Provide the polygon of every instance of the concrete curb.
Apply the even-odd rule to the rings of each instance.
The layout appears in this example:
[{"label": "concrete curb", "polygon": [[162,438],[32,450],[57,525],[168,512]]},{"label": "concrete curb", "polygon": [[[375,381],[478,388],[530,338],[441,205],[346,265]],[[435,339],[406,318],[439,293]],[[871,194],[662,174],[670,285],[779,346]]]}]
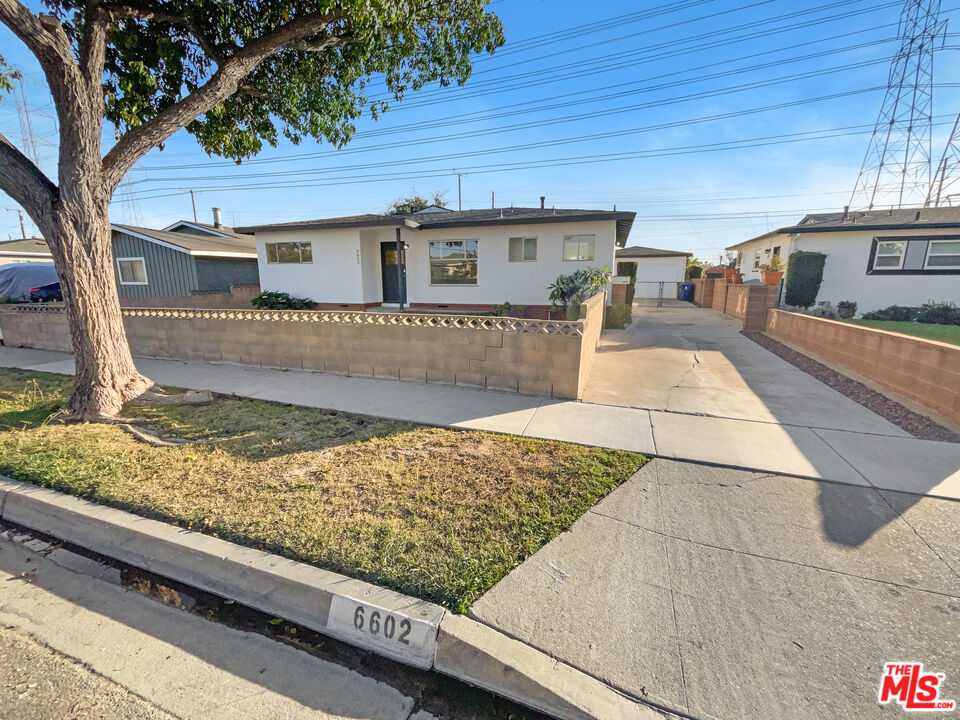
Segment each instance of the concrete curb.
[{"label": "concrete curb", "polygon": [[450,614],[443,607],[342,575],[40,487],[0,476],[0,518],[50,535],[98,553],[242,603],[405,664],[442,673],[564,720],[648,719],[669,717],[666,713],[631,700],[600,681],[494,629],[465,617]]}]

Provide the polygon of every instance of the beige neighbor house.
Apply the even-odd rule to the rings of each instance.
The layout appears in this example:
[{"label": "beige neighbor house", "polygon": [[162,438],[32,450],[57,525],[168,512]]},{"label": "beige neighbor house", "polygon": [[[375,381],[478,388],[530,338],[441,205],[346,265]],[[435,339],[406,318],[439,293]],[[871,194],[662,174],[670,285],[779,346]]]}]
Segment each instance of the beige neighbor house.
[{"label": "beige neighbor house", "polygon": [[53,262],[48,248],[43,238],[33,238],[0,241],[0,266],[28,262]]},{"label": "beige neighbor house", "polygon": [[679,284],[685,281],[687,259],[693,255],[687,252],[638,246],[632,246],[616,251],[617,263],[634,262],[637,266],[637,271],[634,297],[640,299],[658,297],[661,283],[663,283],[663,296],[676,298]]},{"label": "beige neighbor house", "polygon": [[458,211],[432,207],[413,214],[392,216],[374,214],[237,228],[238,232],[255,233],[261,288],[314,300],[323,309],[361,309],[404,306],[413,309],[452,311],[489,311],[494,305],[506,303],[524,306],[527,317],[546,317],[549,308],[547,287],[560,275],[603,266],[615,271],[615,249],[624,245],[636,215],[632,212],[539,208],[505,208]]},{"label": "beige neighbor house", "polygon": [[808,215],[795,225],[770,232],[726,248],[737,253],[737,262],[745,283],[760,282],[760,268],[778,254],[786,262],[794,251],[818,252],[827,255],[817,302],[837,303],[844,300],[857,302],[859,314],[895,305],[916,307],[928,302],[951,302],[960,304],[960,208],[936,208],[879,210]]}]

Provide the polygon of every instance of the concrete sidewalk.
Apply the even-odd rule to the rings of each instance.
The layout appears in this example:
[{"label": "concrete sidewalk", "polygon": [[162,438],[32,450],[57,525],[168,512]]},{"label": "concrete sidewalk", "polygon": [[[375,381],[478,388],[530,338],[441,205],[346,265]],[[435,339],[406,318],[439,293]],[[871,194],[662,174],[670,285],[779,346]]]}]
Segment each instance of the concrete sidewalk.
[{"label": "concrete sidewalk", "polygon": [[960,699],[960,549],[960,506],[950,501],[874,489],[656,459],[497,584],[472,607],[470,615],[636,697],[697,717],[799,720],[812,717],[859,720],[895,716],[900,708],[879,706],[876,699],[883,663],[904,659],[923,662],[927,671],[947,674],[941,698]]},{"label": "concrete sidewalk", "polygon": [[[960,445],[914,439],[895,427],[887,432],[854,432],[813,425],[800,425],[565,401],[457,387],[209,363],[148,359],[137,359],[139,370],[159,383],[313,407],[320,407],[442,426],[491,431],[636,451],[657,456],[951,498],[960,500]],[[0,366],[73,374],[72,356],[57,352],[0,347]],[[875,430],[885,430],[879,422]]]}]

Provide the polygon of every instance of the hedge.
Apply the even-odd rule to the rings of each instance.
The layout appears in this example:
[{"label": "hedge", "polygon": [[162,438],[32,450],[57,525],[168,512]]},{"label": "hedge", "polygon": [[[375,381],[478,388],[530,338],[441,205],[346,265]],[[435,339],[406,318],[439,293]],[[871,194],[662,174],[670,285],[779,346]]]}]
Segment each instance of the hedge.
[{"label": "hedge", "polygon": [[638,262],[618,262],[617,267],[617,276],[630,276],[630,281],[627,286],[625,302],[631,308],[635,295],[635,290]]},{"label": "hedge", "polygon": [[797,251],[790,255],[788,265],[785,301],[787,305],[796,306],[807,308],[815,303],[822,281],[826,255],[822,253]]}]

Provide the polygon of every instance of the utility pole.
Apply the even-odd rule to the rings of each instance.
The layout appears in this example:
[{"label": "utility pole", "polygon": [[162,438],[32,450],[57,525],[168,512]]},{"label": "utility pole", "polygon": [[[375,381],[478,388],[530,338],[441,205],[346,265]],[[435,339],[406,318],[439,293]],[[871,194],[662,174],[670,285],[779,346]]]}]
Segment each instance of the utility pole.
[{"label": "utility pole", "polygon": [[27,240],[27,235],[25,227],[24,214],[23,210],[18,208],[6,208],[7,211],[14,212],[18,213],[21,230],[22,238]]},{"label": "utility pole", "polygon": [[190,193],[193,212],[193,217],[195,224],[197,221],[197,214],[196,210],[194,190],[190,188],[189,193]]},{"label": "utility pole", "polygon": [[463,176],[467,175],[467,173],[459,173],[453,168],[452,173],[458,176],[458,210],[462,210],[462,185],[461,181]]}]

